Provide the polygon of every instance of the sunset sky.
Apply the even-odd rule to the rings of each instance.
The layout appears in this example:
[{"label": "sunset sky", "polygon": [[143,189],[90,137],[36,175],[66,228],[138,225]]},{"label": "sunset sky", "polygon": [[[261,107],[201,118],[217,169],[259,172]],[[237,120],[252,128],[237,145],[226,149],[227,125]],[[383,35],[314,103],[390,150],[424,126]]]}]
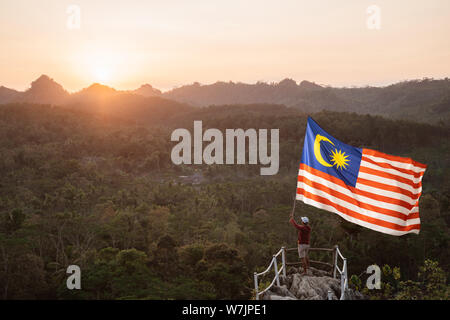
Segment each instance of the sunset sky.
[{"label": "sunset sky", "polygon": [[[282,0],[274,1],[252,0],[203,1],[197,0],[129,0],[125,1],[65,0],[1,0],[0,5],[0,85],[20,90],[26,89],[40,74],[47,74],[70,91],[76,91],[97,81],[120,89],[135,89],[145,82],[163,90],[197,81],[204,84],[214,83],[218,80],[253,83],[258,81],[277,82],[287,77],[298,81],[309,80],[321,84],[340,86],[384,85],[403,80],[427,77],[443,78],[450,75],[450,0],[444,0],[313,0]],[[377,5],[381,10],[380,29],[369,29],[367,24],[369,5]],[[66,25],[72,13],[66,11],[71,4],[80,7],[80,29],[71,29]]]}]

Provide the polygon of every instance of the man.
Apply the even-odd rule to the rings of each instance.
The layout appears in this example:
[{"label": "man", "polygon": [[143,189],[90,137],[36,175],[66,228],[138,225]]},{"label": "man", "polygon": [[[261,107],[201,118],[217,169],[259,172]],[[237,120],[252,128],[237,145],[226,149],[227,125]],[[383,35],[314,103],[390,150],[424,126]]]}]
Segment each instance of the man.
[{"label": "man", "polygon": [[293,214],[291,212],[290,221],[298,231],[298,248],[299,258],[303,260],[304,272],[301,274],[306,274],[309,267],[309,263],[308,252],[310,245],[309,245],[311,229],[309,225],[309,219],[306,217],[301,217],[301,221],[302,225],[297,224],[294,219]]}]

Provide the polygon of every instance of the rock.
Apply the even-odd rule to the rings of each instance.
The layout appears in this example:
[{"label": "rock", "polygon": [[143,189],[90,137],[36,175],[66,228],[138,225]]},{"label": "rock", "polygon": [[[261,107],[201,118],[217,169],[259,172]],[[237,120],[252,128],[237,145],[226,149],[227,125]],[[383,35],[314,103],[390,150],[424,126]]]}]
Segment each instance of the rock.
[{"label": "rock", "polygon": [[350,289],[344,293],[344,300],[363,300],[367,299],[363,294],[355,290]]},{"label": "rock", "polygon": [[[321,276],[331,276],[331,272],[314,268],[315,267],[310,267],[308,270],[308,275]],[[300,274],[303,272],[303,268],[299,267],[300,268],[293,267],[289,267],[287,270],[287,275],[298,274],[296,273]]]},{"label": "rock", "polygon": [[319,299],[323,300],[327,299],[328,294],[328,290],[330,290],[336,295],[336,290],[339,286],[339,280],[324,276],[313,276],[307,275],[293,274],[293,280],[291,286],[289,290],[291,292],[299,299],[307,300],[312,299]]},{"label": "rock", "polygon": [[278,286],[274,286],[272,292],[281,296],[293,298],[295,301],[296,297],[296,296],[289,291],[286,285],[285,285]]},{"label": "rock", "polygon": [[[281,286],[274,286],[264,294],[263,299],[266,300],[328,300],[328,292],[331,292],[331,298],[334,300],[339,300],[341,296],[341,287],[340,279],[335,279],[331,277],[329,272],[313,268],[309,269],[306,275],[300,274],[304,269],[292,267],[287,270],[287,277],[280,276],[280,282]],[[358,300],[365,299],[364,295],[350,288],[346,292],[344,298],[347,300]]]},{"label": "rock", "polygon": [[264,295],[263,300],[298,300],[298,299],[286,296],[283,296],[277,295],[269,291]]}]

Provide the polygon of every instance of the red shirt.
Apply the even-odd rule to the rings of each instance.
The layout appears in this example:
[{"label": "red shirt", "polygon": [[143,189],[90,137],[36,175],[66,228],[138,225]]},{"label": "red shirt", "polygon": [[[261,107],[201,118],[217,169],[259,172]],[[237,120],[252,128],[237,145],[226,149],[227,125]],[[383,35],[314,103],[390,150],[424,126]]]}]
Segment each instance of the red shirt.
[{"label": "red shirt", "polygon": [[290,220],[290,221],[298,230],[298,244],[309,244],[311,228],[309,225],[298,225],[292,217]]}]

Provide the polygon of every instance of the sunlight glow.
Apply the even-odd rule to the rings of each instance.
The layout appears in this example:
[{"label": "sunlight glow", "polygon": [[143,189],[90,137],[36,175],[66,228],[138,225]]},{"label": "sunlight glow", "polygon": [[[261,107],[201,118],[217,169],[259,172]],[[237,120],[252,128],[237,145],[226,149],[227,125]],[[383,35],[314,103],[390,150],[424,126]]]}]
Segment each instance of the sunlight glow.
[{"label": "sunlight glow", "polygon": [[78,55],[75,55],[73,60],[75,64],[80,66],[80,71],[84,70],[88,83],[97,82],[106,85],[113,85],[115,80],[123,76],[120,71],[122,66],[125,65],[126,57],[122,53],[117,51],[112,48],[97,46],[87,46],[80,51]]},{"label": "sunlight glow", "polygon": [[93,81],[96,82],[104,84],[110,82],[111,78],[111,70],[104,66],[96,66],[92,71],[93,79],[94,77]]}]

